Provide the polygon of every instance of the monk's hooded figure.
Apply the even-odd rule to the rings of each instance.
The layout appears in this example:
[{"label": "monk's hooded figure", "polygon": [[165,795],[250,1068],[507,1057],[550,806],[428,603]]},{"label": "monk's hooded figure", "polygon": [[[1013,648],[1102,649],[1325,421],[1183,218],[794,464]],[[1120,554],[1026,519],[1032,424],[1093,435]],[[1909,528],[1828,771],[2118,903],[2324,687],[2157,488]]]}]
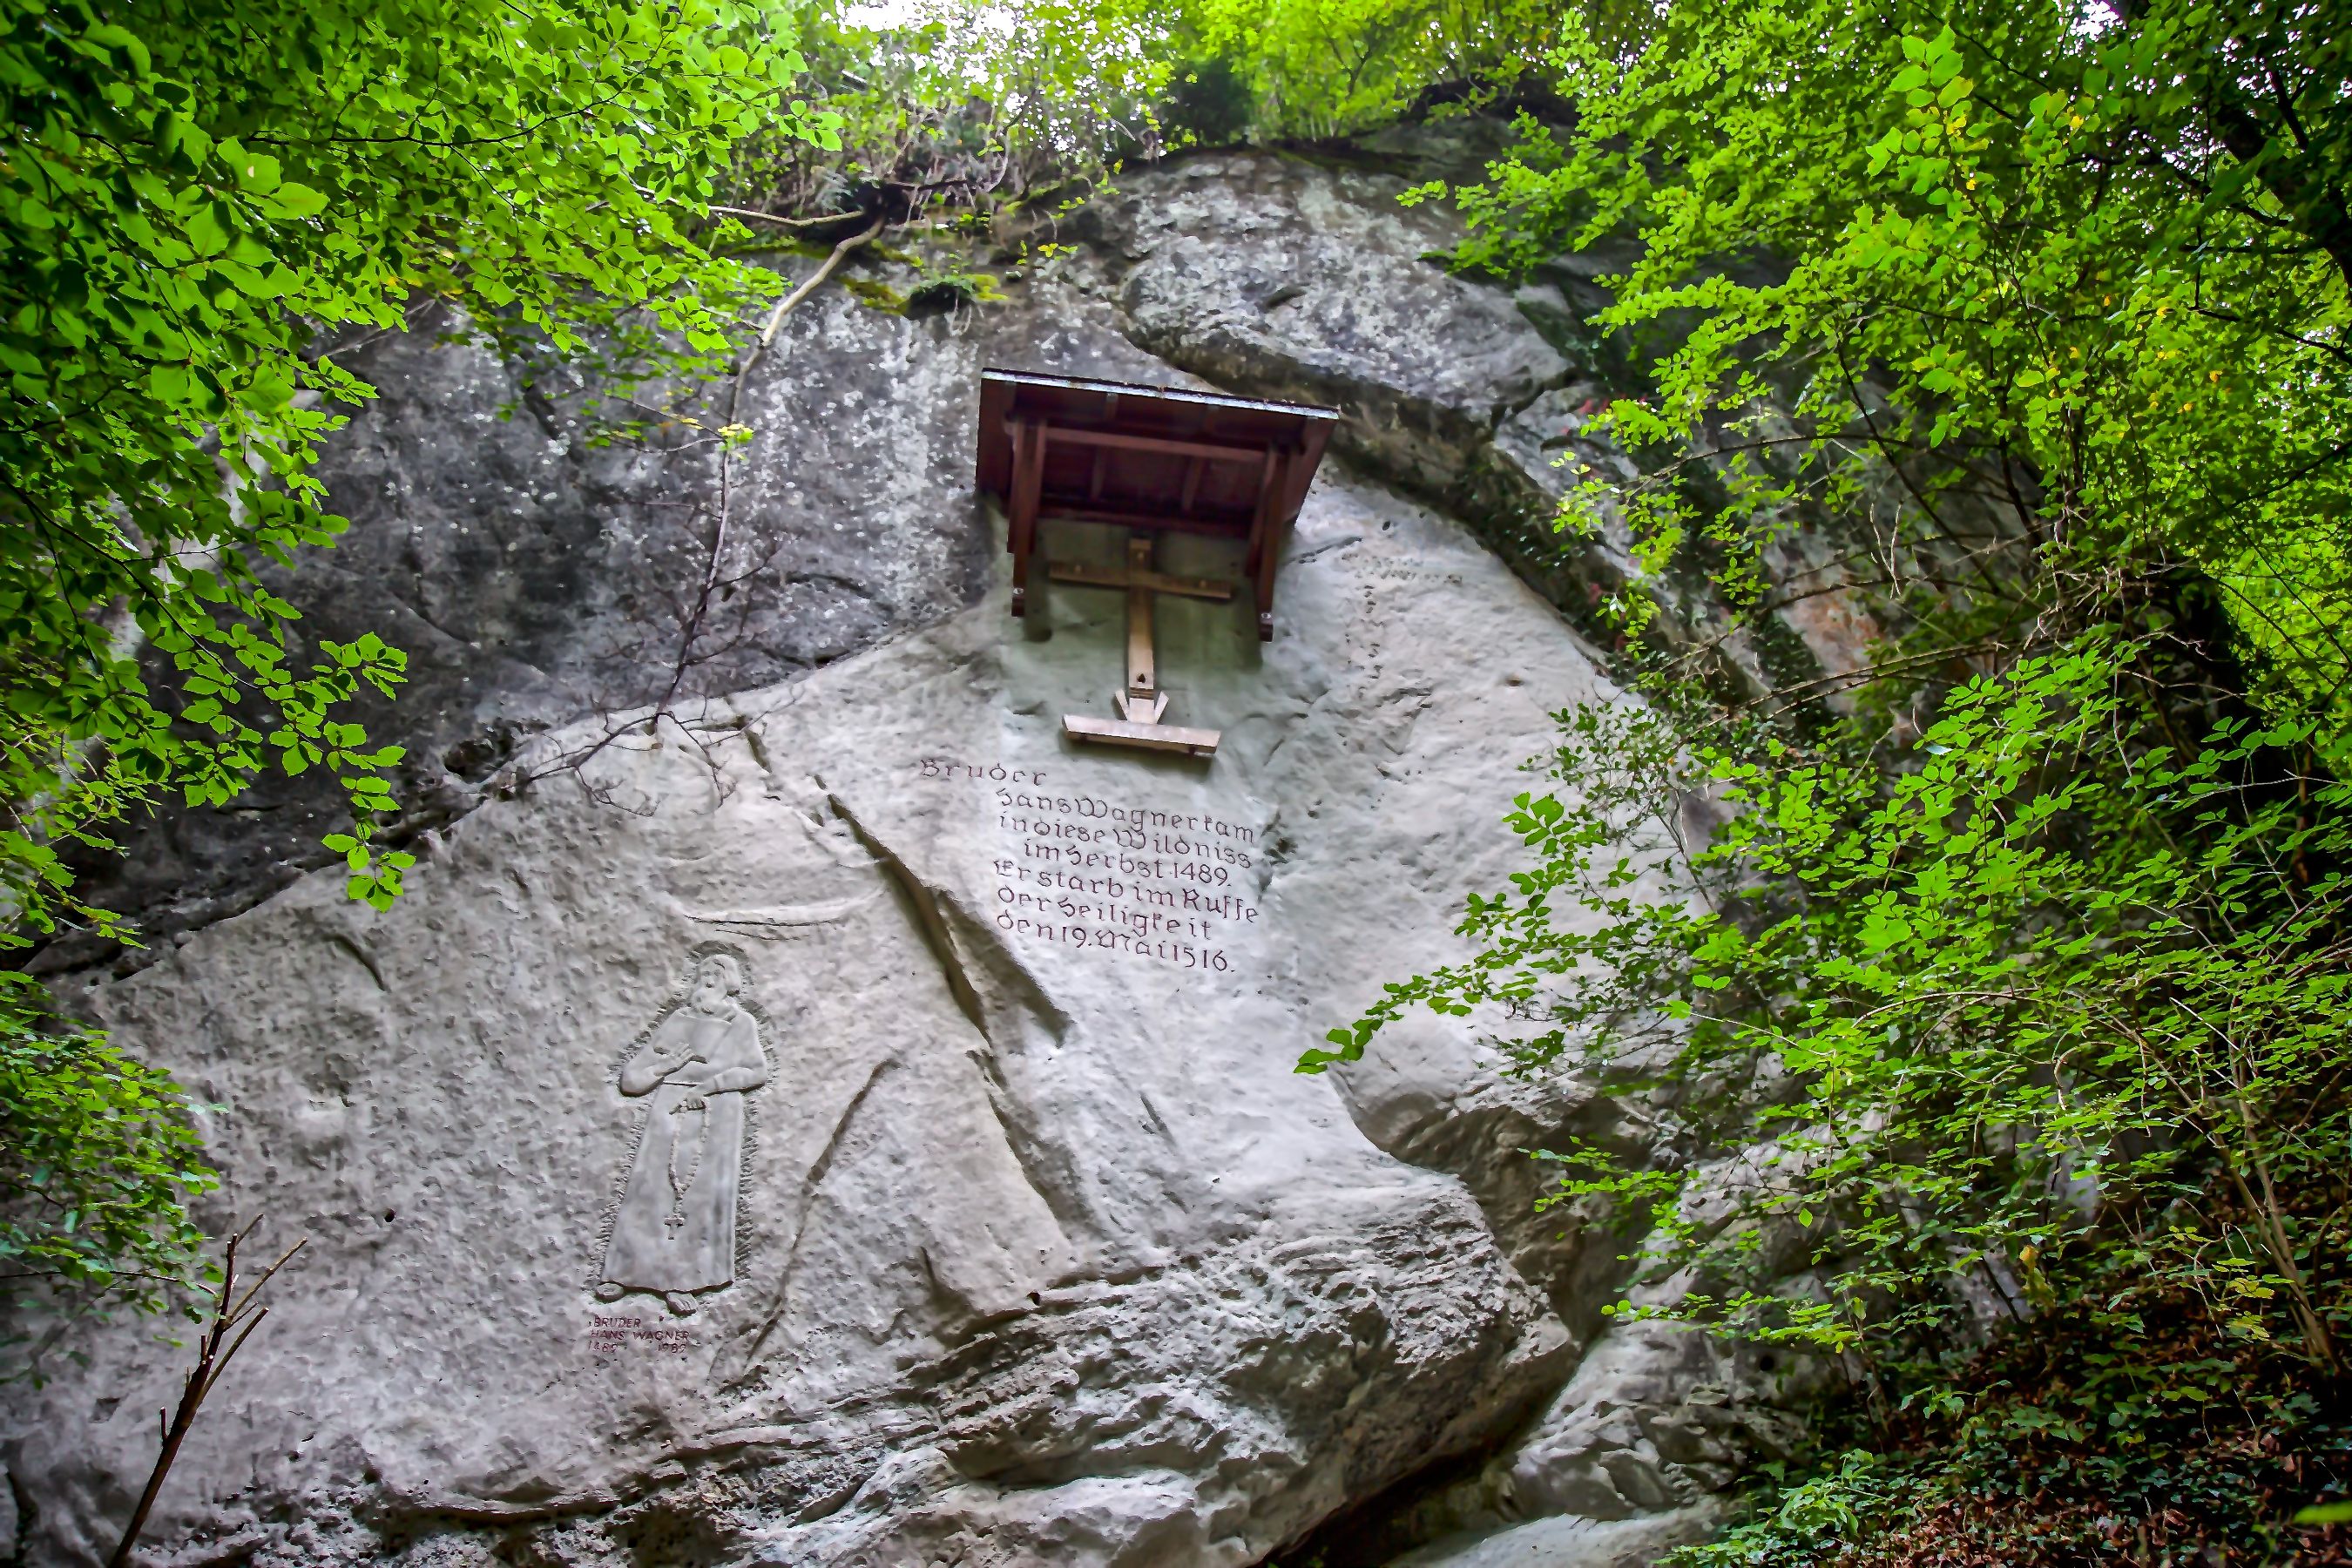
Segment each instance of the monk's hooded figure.
[{"label": "monk's hooded figure", "polygon": [[756,1021],[738,999],[745,984],[738,962],[725,953],[699,958],[688,1000],[666,1016],[620,1070],[618,1088],[624,1095],[649,1100],[637,1152],[605,1251],[598,1295],[612,1300],[631,1289],[662,1293],[676,1312],[694,1310],[693,1294],[730,1284],[734,1272],[737,1201],[746,1121],[744,1094],[768,1081]]}]

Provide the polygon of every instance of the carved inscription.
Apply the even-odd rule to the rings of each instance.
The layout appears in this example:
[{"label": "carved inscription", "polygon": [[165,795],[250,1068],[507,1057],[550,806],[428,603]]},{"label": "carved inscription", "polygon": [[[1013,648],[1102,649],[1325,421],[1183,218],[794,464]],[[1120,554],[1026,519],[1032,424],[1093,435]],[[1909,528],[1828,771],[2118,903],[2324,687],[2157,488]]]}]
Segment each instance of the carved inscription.
[{"label": "carved inscription", "polygon": [[1462,580],[1459,572],[1410,558],[1377,557],[1359,557],[1352,552],[1347,560],[1364,576],[1392,582],[1424,581],[1443,581],[1451,585],[1459,585]]},{"label": "carved inscription", "polygon": [[589,1349],[599,1365],[609,1364],[633,1347],[681,1357],[690,1354],[698,1342],[692,1331],[680,1325],[641,1319],[633,1316],[593,1313],[588,1337]]},{"label": "carved inscription", "polygon": [[1000,853],[992,861],[992,917],[998,928],[1014,938],[1188,970],[1224,973],[1235,968],[1234,945],[1255,932],[1261,913],[1250,900],[1258,850],[1256,829],[1207,813],[1127,805],[1091,795],[1049,788],[1044,771],[968,765],[930,759],[918,765],[924,778],[965,778],[984,785],[1000,829]]},{"label": "carved inscription", "polygon": [[1350,539],[1296,558],[1300,563],[1315,559],[1328,550],[1339,550],[1338,561],[1360,576],[1392,583],[1439,581],[1456,587],[1462,584],[1461,571],[1412,555],[1398,555],[1363,550],[1361,540]]},{"label": "carved inscription", "polygon": [[659,1294],[679,1316],[695,1311],[698,1295],[724,1288],[734,1279],[737,1212],[746,1128],[745,1097],[769,1080],[758,1021],[743,1003],[745,982],[740,963],[730,952],[709,952],[696,960],[688,995],[658,1020],[620,1066],[617,1087],[622,1094],[645,1104],[641,1131],[604,1250],[597,1296],[609,1301],[633,1291]]}]

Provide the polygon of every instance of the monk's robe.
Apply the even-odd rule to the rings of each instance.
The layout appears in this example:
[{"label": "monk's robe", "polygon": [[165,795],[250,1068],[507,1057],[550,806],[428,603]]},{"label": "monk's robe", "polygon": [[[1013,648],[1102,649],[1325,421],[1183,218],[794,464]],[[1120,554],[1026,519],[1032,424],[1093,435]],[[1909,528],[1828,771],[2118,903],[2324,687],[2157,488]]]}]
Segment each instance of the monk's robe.
[{"label": "monk's robe", "polygon": [[606,1247],[601,1280],[631,1289],[692,1293],[731,1283],[735,1262],[737,1199],[746,1121],[744,1092],[762,1086],[769,1077],[753,1017],[732,1004],[717,1016],[687,1005],[671,1012],[619,1074],[623,1095],[650,1098],[637,1152]]}]

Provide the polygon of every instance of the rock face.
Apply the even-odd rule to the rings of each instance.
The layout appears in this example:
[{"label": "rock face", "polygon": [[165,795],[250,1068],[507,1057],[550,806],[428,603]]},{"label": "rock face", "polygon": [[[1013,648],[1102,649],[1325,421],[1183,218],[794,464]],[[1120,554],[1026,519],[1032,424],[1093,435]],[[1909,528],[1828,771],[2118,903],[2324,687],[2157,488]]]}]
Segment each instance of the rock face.
[{"label": "rock face", "polygon": [[[1444,220],[1393,205],[1399,177],[1253,153],[1152,171],[1078,224],[1079,249],[985,313],[914,320],[820,293],[746,390],[748,495],[725,566],[740,588],[665,720],[615,721],[678,679],[662,595],[707,564],[693,525],[708,454],[596,447],[573,412],[477,351],[413,337],[371,351],[384,397],[345,433],[329,472],[354,534],[297,583],[324,635],[371,624],[413,652],[416,686],[379,728],[412,742],[420,864],[395,906],[375,914],[301,863],[318,803],[287,795],[239,817],[158,823],[114,889],[173,940],[141,969],[53,953],[62,993],[193,1089],[226,1183],[216,1216],[266,1215],[266,1238],[310,1237],[268,1323],[215,1394],[157,1509],[152,1559],[176,1564],[1246,1564],[1307,1540],[1325,1560],[1633,1565],[1703,1529],[1769,1422],[1777,1377],[1707,1347],[1601,1331],[1620,1247],[1532,1216],[1528,1148],[1574,1132],[1639,1141],[1640,1119],[1584,1085],[1504,1086],[1463,1026],[1421,1017],[1352,1073],[1298,1078],[1295,1057],[1386,981],[1445,957],[1461,895],[1500,883],[1517,846],[1494,826],[1559,707],[1612,695],[1590,647],[1495,551],[1493,517],[1454,506],[1528,445],[1511,426],[1587,374],[1537,328],[1544,310],[1429,265]],[[1244,605],[1162,603],[1160,658],[1175,721],[1223,729],[1210,763],[1072,751],[1057,716],[1105,710],[1118,677],[1121,598],[1061,584],[1013,622],[968,465],[978,371],[986,363],[1333,401],[1351,423],[1309,499],[1284,569],[1276,640],[1258,645]],[[16,1551],[36,1565],[102,1562],[142,1479],[183,1357],[135,1321],[101,1331],[0,1417]],[[1072,532],[1053,553],[1113,560],[1117,540]],[[1231,570],[1205,542],[1164,567]],[[517,788],[536,762],[578,764]]]}]

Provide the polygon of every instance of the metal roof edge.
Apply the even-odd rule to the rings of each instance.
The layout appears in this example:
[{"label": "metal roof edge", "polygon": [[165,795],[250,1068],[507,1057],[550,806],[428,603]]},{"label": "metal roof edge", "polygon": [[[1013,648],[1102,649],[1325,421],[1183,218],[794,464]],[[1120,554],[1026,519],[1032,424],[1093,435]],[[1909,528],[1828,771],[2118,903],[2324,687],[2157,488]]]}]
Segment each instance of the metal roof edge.
[{"label": "metal roof edge", "polygon": [[1022,385],[1046,386],[1074,390],[1141,394],[1159,398],[1221,407],[1289,415],[1333,422],[1340,418],[1338,411],[1321,406],[1273,400],[1244,398],[1218,393],[1206,393],[1182,388],[1011,370],[999,367],[982,367],[982,380]]}]

